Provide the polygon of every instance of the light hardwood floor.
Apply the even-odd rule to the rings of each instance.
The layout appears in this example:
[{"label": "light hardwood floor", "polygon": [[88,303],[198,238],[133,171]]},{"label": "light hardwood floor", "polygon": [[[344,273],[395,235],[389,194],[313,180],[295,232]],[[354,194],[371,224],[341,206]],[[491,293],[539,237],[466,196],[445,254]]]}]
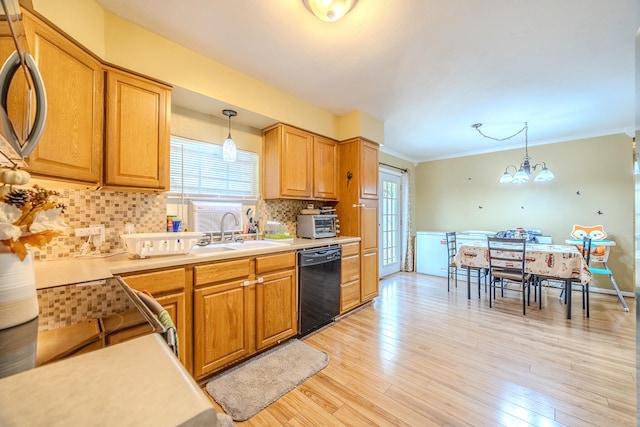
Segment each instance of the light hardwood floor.
[{"label": "light hardwood floor", "polygon": [[580,292],[573,292],[573,319],[565,320],[565,306],[558,301],[559,289],[549,288],[544,292],[542,311],[532,304],[522,316],[519,292],[510,291],[490,309],[484,295],[467,300],[465,278],[448,294],[445,279],[413,273],[399,273],[381,281],[379,297],[370,305],[303,339],[307,343],[330,354],[330,365],[249,420],[236,424],[242,426],[621,426],[636,426],[635,301],[630,301],[631,313],[624,313],[615,296],[591,293],[590,319],[583,314]]}]

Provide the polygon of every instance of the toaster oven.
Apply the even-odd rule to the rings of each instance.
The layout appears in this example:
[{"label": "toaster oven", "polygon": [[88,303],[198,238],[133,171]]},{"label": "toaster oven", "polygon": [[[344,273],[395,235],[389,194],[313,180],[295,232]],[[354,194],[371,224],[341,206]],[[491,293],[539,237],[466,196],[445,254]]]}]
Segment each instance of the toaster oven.
[{"label": "toaster oven", "polygon": [[297,215],[297,237],[302,238],[309,238],[311,239],[337,237],[337,215],[333,214],[320,214],[316,215]]}]

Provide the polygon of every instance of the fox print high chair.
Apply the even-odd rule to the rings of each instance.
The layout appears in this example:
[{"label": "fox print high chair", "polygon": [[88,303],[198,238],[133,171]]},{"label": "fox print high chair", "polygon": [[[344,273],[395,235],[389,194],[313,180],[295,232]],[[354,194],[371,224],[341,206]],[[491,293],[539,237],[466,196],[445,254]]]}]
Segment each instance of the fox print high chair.
[{"label": "fox print high chair", "polygon": [[[617,244],[611,240],[606,240],[607,235],[602,225],[588,226],[584,226],[575,224],[571,232],[571,237],[576,240],[567,240],[567,243],[575,244],[582,253],[582,241],[584,237],[590,237],[592,241],[590,254],[589,269],[592,275],[604,275],[608,276],[625,311],[630,311],[616,282],[612,272],[607,264],[611,247]],[[603,268],[599,268],[592,266],[593,262],[602,264]]]}]

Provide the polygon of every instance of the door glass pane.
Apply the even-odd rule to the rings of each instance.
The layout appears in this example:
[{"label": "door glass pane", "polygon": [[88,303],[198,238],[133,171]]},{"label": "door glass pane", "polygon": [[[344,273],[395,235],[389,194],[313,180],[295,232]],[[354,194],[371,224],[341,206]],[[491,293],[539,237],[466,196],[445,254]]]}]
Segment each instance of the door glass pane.
[{"label": "door glass pane", "polygon": [[399,239],[397,238],[399,234],[398,199],[398,183],[384,180],[382,183],[383,206],[382,213],[382,254],[382,265],[386,266],[400,262],[398,258],[399,253],[398,246]]}]

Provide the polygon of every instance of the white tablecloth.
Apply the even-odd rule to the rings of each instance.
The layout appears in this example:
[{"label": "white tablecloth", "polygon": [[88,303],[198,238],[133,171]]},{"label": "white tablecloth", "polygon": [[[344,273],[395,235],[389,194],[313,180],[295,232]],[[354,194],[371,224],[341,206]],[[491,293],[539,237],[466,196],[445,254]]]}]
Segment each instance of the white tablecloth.
[{"label": "white tablecloth", "polygon": [[[559,280],[574,279],[579,279],[582,284],[588,283],[591,279],[591,274],[585,261],[578,249],[572,245],[526,244],[526,258],[525,269],[527,273],[558,278]],[[486,241],[471,241],[459,246],[455,258],[456,266],[461,267],[489,268],[489,255]]]}]

